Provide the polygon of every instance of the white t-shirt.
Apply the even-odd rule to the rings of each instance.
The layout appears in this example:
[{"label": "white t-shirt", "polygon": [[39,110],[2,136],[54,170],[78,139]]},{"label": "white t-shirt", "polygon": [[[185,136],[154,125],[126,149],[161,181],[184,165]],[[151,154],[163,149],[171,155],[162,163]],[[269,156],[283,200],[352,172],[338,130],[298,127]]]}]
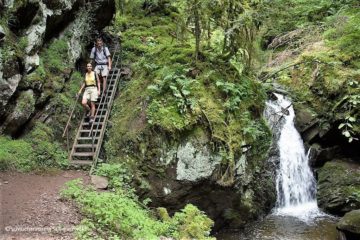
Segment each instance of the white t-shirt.
[{"label": "white t-shirt", "polygon": [[[108,48],[103,46],[100,50],[96,47],[93,47],[91,51],[90,58],[95,60],[96,64],[99,65],[104,64],[105,66],[108,62],[108,57],[110,56],[110,52],[109,52]],[[96,50],[96,55],[95,53]]]}]

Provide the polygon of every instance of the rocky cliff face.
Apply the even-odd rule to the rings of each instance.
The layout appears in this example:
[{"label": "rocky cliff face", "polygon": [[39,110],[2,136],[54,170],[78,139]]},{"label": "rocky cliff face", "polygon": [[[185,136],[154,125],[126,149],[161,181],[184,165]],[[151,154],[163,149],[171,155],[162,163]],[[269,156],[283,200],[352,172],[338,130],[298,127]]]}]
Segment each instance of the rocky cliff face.
[{"label": "rocky cliff face", "polygon": [[61,92],[70,78],[76,62],[81,56],[85,46],[89,44],[94,36],[96,30],[100,30],[109,23],[115,11],[114,1],[107,0],[92,2],[81,0],[64,0],[58,1],[48,0],[16,1],[6,0],[1,2],[0,11],[1,16],[0,35],[1,52],[0,59],[0,124],[1,132],[15,136],[22,132],[23,128],[33,119],[48,119],[50,114],[48,106],[57,92]]},{"label": "rocky cliff face", "polygon": [[[166,207],[171,214],[190,203],[194,204],[207,214],[215,223],[215,230],[220,228],[227,227],[235,228],[240,227],[268,213],[274,205],[276,199],[275,180],[275,170],[273,161],[266,161],[266,158],[257,159],[256,153],[249,151],[236,158],[236,163],[233,184],[225,186],[218,182],[225,171],[221,168],[222,157],[218,150],[213,148],[208,133],[200,128],[196,128],[177,141],[170,141],[166,135],[152,133],[151,139],[142,138],[138,141],[119,146],[119,151],[124,151],[119,158],[131,165],[135,164],[137,169],[136,179],[139,196],[150,197],[152,201],[151,205],[155,207],[160,206]],[[144,155],[133,163],[130,158],[134,157],[134,151]]]}]

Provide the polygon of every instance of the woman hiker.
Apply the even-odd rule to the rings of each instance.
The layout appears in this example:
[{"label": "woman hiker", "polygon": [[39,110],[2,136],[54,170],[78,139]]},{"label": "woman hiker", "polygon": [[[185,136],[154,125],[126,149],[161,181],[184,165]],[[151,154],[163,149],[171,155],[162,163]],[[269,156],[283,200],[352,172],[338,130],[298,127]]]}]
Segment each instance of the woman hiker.
[{"label": "woman hiker", "polygon": [[[85,89],[82,100],[82,104],[90,119],[89,123],[91,124],[94,122],[95,110],[95,103],[97,100],[100,94],[100,82],[98,77],[92,69],[92,64],[88,62],[84,81],[82,84],[80,89],[78,93],[80,95],[82,92],[85,87]],[[88,101],[90,101],[90,106],[92,107],[89,107]]]}]

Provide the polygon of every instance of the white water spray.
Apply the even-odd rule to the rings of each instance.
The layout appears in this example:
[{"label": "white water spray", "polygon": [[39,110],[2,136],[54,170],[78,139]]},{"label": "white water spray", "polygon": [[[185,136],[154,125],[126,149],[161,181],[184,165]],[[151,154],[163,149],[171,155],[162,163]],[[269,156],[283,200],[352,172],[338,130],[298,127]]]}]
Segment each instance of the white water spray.
[{"label": "white water spray", "polygon": [[[277,171],[276,183],[277,197],[276,207],[274,210],[274,215],[280,215],[293,216],[305,221],[310,221],[316,217],[323,215],[318,208],[316,200],[316,183],[308,163],[308,157],[305,153],[305,151],[301,137],[294,125],[294,120],[295,114],[291,103],[281,95],[277,94],[277,101],[266,102],[267,106],[266,114],[272,125],[273,131],[276,131],[276,125],[279,124],[278,131],[280,131],[280,136],[278,142],[278,146],[280,158],[279,168]],[[271,115],[277,115],[277,117],[268,117]],[[276,122],[270,119],[276,119]],[[283,121],[281,125],[279,121]]]}]

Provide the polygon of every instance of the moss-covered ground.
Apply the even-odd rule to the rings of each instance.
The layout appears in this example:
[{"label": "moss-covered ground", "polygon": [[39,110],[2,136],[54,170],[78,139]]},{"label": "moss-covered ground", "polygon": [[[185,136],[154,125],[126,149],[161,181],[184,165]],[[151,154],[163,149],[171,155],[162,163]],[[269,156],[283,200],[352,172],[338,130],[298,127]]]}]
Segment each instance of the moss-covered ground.
[{"label": "moss-covered ground", "polygon": [[251,151],[254,158],[260,159],[267,150],[270,142],[270,133],[264,121],[261,117],[266,96],[264,89],[250,74],[243,74],[232,64],[211,48],[204,48],[198,61],[194,60],[195,41],[192,34],[187,34],[180,39],[171,34],[178,30],[179,14],[176,10],[170,8],[163,12],[155,12],[145,16],[146,12],[139,7],[135,11],[117,17],[115,21],[115,32],[121,32],[122,45],[124,54],[123,58],[126,64],[130,65],[133,71],[133,76],[116,100],[111,116],[113,125],[108,133],[109,139],[106,144],[107,157],[111,161],[122,161],[126,159],[135,165],[141,165],[143,160],[159,159],[161,152],[155,140],[157,135],[162,135],[165,140],[178,142],[188,134],[198,127],[203,128],[208,134],[217,151],[223,151],[225,169],[229,165],[233,172],[235,158],[241,157],[241,146],[247,144],[252,146]]}]

